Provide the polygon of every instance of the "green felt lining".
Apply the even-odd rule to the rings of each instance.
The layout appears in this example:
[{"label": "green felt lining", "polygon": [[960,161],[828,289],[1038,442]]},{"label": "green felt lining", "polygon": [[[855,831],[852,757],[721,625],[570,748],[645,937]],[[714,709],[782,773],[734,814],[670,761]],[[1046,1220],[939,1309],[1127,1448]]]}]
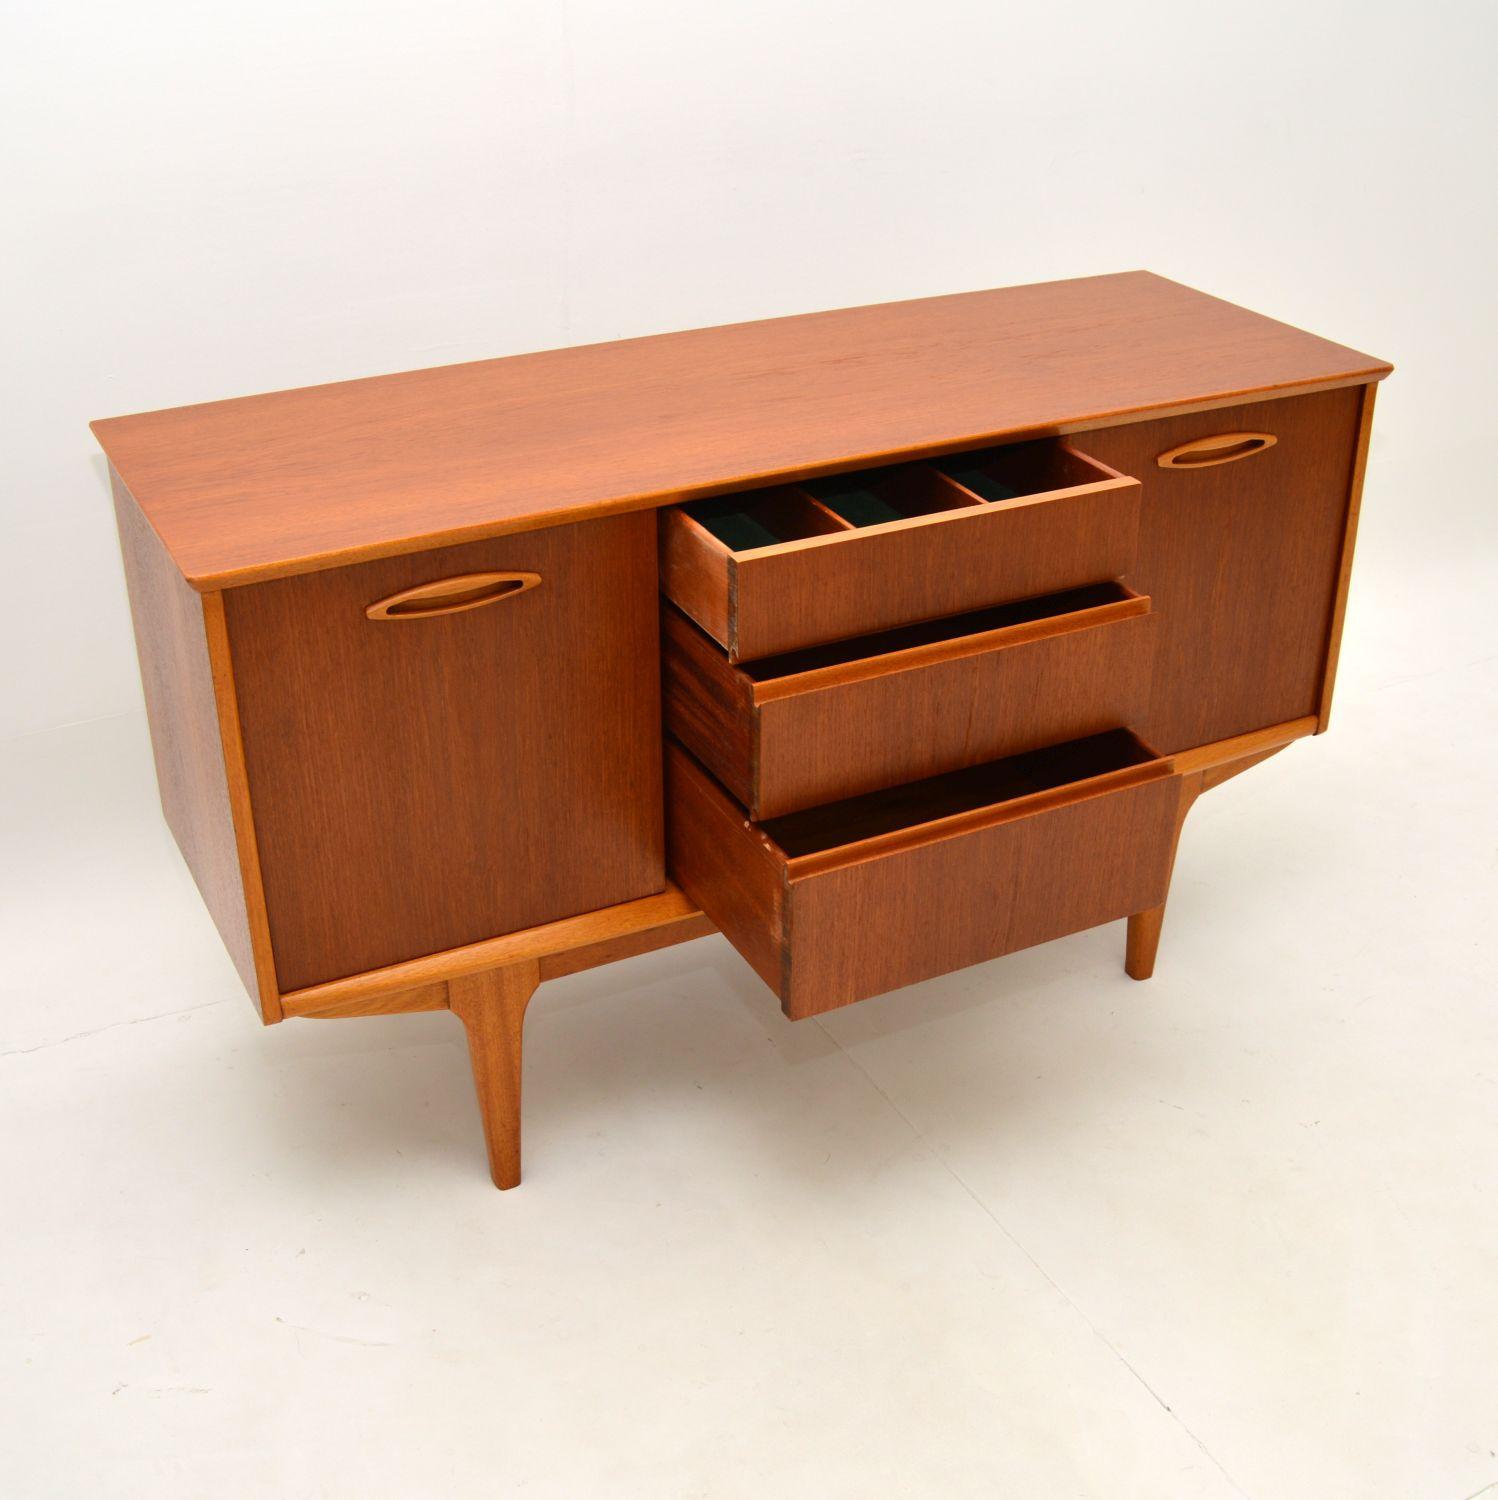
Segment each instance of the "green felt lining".
[{"label": "green felt lining", "polygon": [[804,486],[817,500],[856,527],[866,527],[906,518],[916,512],[901,508],[867,485],[841,476],[830,480],[814,481]]},{"label": "green felt lining", "polygon": [[960,459],[944,461],[937,465],[939,470],[986,501],[997,502],[1015,498],[1023,492],[1019,489],[1004,483],[992,475],[985,464],[966,462]]},{"label": "green felt lining", "polygon": [[1097,465],[1046,439],[997,448],[951,455],[930,465],[900,464],[829,476],[794,486],[784,486],[692,503],[685,512],[732,552],[742,552],[826,533],[805,497],[809,497],[853,527],[861,529],[913,518],[963,504],[959,497],[933,483],[932,467],[987,503],[1002,502],[1097,479]]},{"label": "green felt lining", "polygon": [[766,525],[763,519],[754,513],[754,506],[745,507],[742,499],[730,499],[701,502],[686,509],[689,515],[732,551],[737,552],[779,543],[792,538]]}]

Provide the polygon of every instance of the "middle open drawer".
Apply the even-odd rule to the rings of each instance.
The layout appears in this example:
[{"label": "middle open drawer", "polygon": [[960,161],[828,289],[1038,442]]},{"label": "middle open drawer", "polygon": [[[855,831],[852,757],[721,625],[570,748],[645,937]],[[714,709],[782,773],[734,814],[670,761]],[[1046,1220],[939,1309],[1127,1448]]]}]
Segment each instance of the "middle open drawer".
[{"label": "middle open drawer", "polygon": [[666,728],[759,820],[1094,734],[1142,719],[1148,707],[1155,623],[1149,600],[1116,581],[735,665],[715,642],[670,604],[663,607],[664,709]]}]

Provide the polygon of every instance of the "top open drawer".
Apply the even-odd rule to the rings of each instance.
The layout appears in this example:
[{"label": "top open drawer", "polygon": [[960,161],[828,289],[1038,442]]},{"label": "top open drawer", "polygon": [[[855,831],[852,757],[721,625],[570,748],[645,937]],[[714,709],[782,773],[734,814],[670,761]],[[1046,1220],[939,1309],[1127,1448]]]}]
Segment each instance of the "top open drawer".
[{"label": "top open drawer", "polygon": [[661,515],[662,587],[672,600],[740,661],[1112,579],[1126,572],[1134,559],[1139,515],[1139,483],[1077,450],[1066,440],[1038,441],[747,492],[667,509]]}]

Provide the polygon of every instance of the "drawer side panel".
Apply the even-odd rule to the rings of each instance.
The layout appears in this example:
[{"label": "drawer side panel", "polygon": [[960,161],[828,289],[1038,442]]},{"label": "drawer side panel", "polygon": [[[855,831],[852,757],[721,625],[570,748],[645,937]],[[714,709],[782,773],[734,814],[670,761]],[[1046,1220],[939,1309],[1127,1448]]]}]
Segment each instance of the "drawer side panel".
[{"label": "drawer side panel", "polygon": [[668,862],[672,879],[699,906],[771,988],[783,995],[786,947],[784,862],[742,812],[683,749],[669,741],[666,748]]},{"label": "drawer side panel", "polygon": [[666,730],[684,744],[746,806],[753,801],[755,714],[750,687],[717,647],[682,614],[668,604],[661,609],[663,708]]}]

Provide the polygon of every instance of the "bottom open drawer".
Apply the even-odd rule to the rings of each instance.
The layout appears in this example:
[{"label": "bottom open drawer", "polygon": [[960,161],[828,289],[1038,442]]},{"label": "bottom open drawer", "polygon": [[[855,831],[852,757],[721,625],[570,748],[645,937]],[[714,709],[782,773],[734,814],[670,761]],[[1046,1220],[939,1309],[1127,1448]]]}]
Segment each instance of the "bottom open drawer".
[{"label": "bottom open drawer", "polygon": [[755,824],[687,751],[667,744],[668,865],[674,878],[780,997],[787,1016],[801,1018],[1153,907],[1166,897],[1180,788],[1171,760],[1158,757],[1129,732],[1118,730]]}]

